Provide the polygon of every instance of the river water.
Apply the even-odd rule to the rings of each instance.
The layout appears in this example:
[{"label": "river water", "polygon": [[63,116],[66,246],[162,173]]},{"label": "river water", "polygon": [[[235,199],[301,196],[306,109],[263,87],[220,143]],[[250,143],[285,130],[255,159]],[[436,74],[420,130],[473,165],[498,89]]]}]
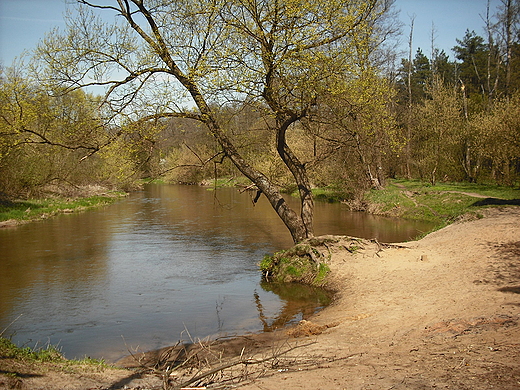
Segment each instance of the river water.
[{"label": "river water", "polygon": [[[0,331],[19,345],[30,346],[58,345],[67,358],[94,357],[114,361],[136,349],[144,351],[171,345],[182,340],[265,331],[302,319],[328,304],[329,298],[324,291],[296,285],[278,286],[262,283],[257,265],[264,255],[292,245],[290,235],[263,196],[256,205],[252,204],[251,195],[232,188],[210,191],[199,186],[148,185],[145,189],[107,207],[82,213],[62,215],[48,220],[0,230]],[[315,233],[349,235],[389,242],[406,241],[428,229],[430,225],[349,212],[344,205],[316,202]],[[298,200],[290,199],[296,208]]]}]

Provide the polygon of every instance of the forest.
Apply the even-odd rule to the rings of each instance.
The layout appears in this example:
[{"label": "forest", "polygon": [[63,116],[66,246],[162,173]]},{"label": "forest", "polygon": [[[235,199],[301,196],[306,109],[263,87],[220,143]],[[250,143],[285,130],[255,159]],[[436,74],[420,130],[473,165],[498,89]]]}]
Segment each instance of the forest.
[{"label": "forest", "polygon": [[[393,1],[369,0],[319,2],[219,0],[150,1],[126,0],[95,2],[77,0],[76,12],[69,14],[66,29],[51,31],[29,57],[0,70],[0,198],[21,199],[92,184],[132,191],[145,179],[161,179],[169,183],[200,184],[216,178],[234,178],[266,195],[297,241],[312,234],[312,188],[327,187],[341,191],[346,198],[362,197],[365,190],[384,188],[388,178],[418,179],[434,185],[440,182],[466,182],[519,186],[520,171],[520,1],[502,0],[496,9],[482,9],[485,37],[468,30],[456,40],[452,57],[435,47],[414,49],[413,25],[400,25]],[[297,189],[302,200],[300,217],[284,207],[280,193]],[[409,52],[398,51],[398,39],[408,41]],[[98,16],[103,13],[114,13],[115,23]]]}]

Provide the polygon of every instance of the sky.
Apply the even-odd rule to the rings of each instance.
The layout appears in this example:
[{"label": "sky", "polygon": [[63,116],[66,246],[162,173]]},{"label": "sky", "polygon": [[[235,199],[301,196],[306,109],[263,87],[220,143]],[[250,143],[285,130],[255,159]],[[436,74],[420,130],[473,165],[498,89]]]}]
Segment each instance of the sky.
[{"label": "sky", "polygon": [[[435,46],[444,51],[453,59],[451,48],[457,44],[456,39],[463,39],[466,29],[474,30],[478,35],[485,36],[483,16],[485,15],[487,0],[395,0],[396,8],[401,10],[400,19],[403,24],[402,46],[403,52],[402,57],[407,57],[410,17],[415,15],[413,47],[414,53],[419,46],[425,55],[430,56],[431,52],[431,35],[433,22],[435,33]],[[73,0],[0,0],[0,64],[4,66],[10,66],[15,58],[20,56],[24,51],[34,49],[40,40],[54,27],[64,27],[63,15]],[[496,7],[500,0],[491,0],[491,11],[495,13]]]},{"label": "sky", "polygon": [[[434,28],[434,41],[435,47],[446,52],[450,59],[454,59],[451,49],[457,45],[456,39],[462,40],[467,29],[472,30],[484,38],[487,34],[485,28],[485,21],[487,6],[487,0],[396,0],[396,7],[401,10],[400,19],[403,24],[402,46],[408,53],[408,43],[410,31],[411,17],[415,16],[413,36],[413,51],[420,47],[424,54],[431,58],[432,36],[432,23]],[[501,0],[490,0],[490,16],[496,13]]]}]

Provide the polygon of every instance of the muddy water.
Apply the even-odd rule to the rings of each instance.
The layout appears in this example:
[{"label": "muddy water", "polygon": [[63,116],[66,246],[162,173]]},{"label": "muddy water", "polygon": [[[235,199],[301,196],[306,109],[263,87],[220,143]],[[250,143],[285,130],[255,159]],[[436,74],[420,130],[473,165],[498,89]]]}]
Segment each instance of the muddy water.
[{"label": "muddy water", "polygon": [[[311,314],[328,303],[328,296],[322,291],[300,286],[277,286],[261,283],[257,265],[264,255],[291,245],[290,235],[263,197],[256,206],[252,205],[250,194],[231,189],[212,191],[196,186],[149,185],[145,190],[108,207],[83,213],[64,215],[45,221],[0,230],[0,332],[7,327],[5,334],[21,345],[35,346],[50,343],[59,345],[67,358],[88,356],[113,361],[126,354],[128,349],[148,350],[174,344],[181,339],[268,331]],[[427,229],[427,225],[352,213],[340,204],[316,203],[316,234],[343,234],[378,239],[385,242],[405,241]]]}]

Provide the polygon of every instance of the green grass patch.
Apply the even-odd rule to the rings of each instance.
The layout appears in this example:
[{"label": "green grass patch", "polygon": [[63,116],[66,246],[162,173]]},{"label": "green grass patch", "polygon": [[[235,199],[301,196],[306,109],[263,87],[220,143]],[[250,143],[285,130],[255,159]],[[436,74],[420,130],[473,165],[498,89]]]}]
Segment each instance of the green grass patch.
[{"label": "green grass patch", "polygon": [[320,263],[318,269],[318,271],[315,277],[314,284],[317,285],[324,285],[326,281],[326,278],[330,271],[330,267],[326,264],[324,263]]},{"label": "green grass patch", "polygon": [[442,182],[432,186],[430,183],[422,182],[418,180],[389,180],[389,186],[401,186],[411,191],[428,192],[437,192],[456,191],[460,192],[473,193],[492,198],[509,199],[520,199],[520,188],[506,187],[489,184],[463,183]]},{"label": "green grass patch", "polygon": [[380,212],[384,214],[388,213],[393,210],[403,210],[410,209],[415,207],[415,203],[400,190],[395,186],[389,184],[385,188],[378,190],[371,190],[367,192],[366,196],[366,200],[370,203],[380,205]]},{"label": "green grass patch", "polygon": [[89,357],[85,357],[84,359],[75,359],[69,360],[64,357],[58,347],[52,345],[48,345],[40,348],[20,347],[16,346],[12,341],[4,337],[0,337],[0,359],[11,359],[23,362],[24,363],[58,363],[66,366],[77,365],[89,365],[101,368],[105,368],[110,366],[102,359],[93,359]]},{"label": "green grass patch", "polygon": [[[317,187],[311,189],[314,199],[318,201],[330,203],[335,203],[343,201],[350,198],[350,194],[342,190],[335,186],[327,186],[325,187]],[[297,186],[295,185],[281,189],[281,192],[288,194],[293,197],[299,198],[300,194]]]},{"label": "green grass patch", "polygon": [[26,362],[60,362],[64,360],[64,358],[59,350],[53,346],[48,346],[44,348],[32,349],[28,347],[22,348],[18,347],[8,339],[0,336],[0,357],[19,360]]},{"label": "green grass patch", "polygon": [[371,190],[366,194],[365,201],[372,205],[377,205],[378,213],[409,219],[433,222],[439,227],[445,226],[464,214],[473,213],[478,217],[480,207],[494,204],[511,205],[520,203],[520,189],[490,185],[466,183],[440,183],[434,186],[430,184],[415,180],[389,180],[387,186],[380,190]]},{"label": "green grass patch", "polygon": [[301,283],[313,286],[321,287],[326,285],[327,281],[327,276],[330,271],[325,259],[316,248],[314,248],[312,242],[308,241],[297,245],[287,250],[280,251],[272,255],[266,255],[259,264],[264,280],[268,282],[283,283]]},{"label": "green grass patch", "polygon": [[312,189],[312,194],[316,200],[331,203],[341,202],[349,197],[348,193],[337,188],[333,186],[327,187],[321,187]]},{"label": "green grass patch", "polygon": [[14,220],[19,221],[29,221],[45,219],[58,214],[76,212],[85,210],[110,204],[126,194],[122,192],[115,192],[107,196],[94,196],[83,198],[53,198],[9,201],[5,200],[0,200],[0,221]]}]

